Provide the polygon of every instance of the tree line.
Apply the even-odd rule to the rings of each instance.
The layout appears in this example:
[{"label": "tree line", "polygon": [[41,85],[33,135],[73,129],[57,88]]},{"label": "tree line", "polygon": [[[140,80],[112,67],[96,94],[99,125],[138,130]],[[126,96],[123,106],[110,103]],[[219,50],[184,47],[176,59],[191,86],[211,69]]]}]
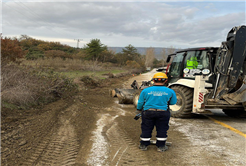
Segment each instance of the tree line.
[{"label": "tree line", "polygon": [[138,53],[136,48],[130,44],[122,49],[122,52],[116,53],[105,45],[101,43],[100,39],[93,39],[82,48],[75,48],[68,45],[62,44],[59,42],[51,42],[35,39],[26,35],[21,35],[19,38],[15,37],[14,38],[6,37],[1,37],[1,59],[2,63],[16,62],[17,63],[24,58],[28,60],[35,60],[39,58],[55,58],[59,57],[65,60],[68,58],[73,59],[78,59],[87,60],[95,62],[108,62],[116,64],[120,66],[125,66],[135,68],[155,67],[159,67],[165,65],[164,61],[167,54],[172,53],[176,50],[173,48],[169,49],[168,53],[163,49],[163,60],[156,60],[154,52],[154,48],[147,48],[145,55],[142,55]]}]

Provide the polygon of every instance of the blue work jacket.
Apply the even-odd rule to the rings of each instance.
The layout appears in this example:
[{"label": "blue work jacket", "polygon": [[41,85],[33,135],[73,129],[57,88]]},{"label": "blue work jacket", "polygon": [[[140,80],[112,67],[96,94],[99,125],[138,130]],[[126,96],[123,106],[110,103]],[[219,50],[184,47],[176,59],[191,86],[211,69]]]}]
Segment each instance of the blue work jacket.
[{"label": "blue work jacket", "polygon": [[168,104],[171,105],[175,105],[177,101],[177,98],[175,93],[174,90],[171,89],[164,86],[152,86],[145,89],[143,89],[140,95],[137,106],[137,110],[143,110],[141,109],[147,110],[151,108],[156,109],[168,110]]}]

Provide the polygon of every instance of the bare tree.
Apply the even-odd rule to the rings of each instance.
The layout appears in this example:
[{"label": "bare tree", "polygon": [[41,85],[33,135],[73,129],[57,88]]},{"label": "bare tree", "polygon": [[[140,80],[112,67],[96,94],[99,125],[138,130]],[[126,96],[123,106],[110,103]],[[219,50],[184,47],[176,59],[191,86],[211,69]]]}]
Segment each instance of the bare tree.
[{"label": "bare tree", "polygon": [[166,62],[165,64],[167,56],[168,55],[166,51],[166,48],[163,48],[161,53],[162,59],[162,66],[165,66]]},{"label": "bare tree", "polygon": [[166,62],[167,56],[176,52],[176,49],[172,46],[168,47],[170,48],[164,48],[162,51],[162,59],[163,57],[162,61],[162,65],[165,66],[166,64]]},{"label": "bare tree", "polygon": [[155,55],[154,48],[150,47],[151,48],[147,48],[146,51],[145,66],[148,67],[152,67],[153,66],[154,58],[155,60]]},{"label": "bare tree", "polygon": [[167,51],[168,55],[175,53],[176,49],[172,46],[171,45],[168,49],[167,47]]}]

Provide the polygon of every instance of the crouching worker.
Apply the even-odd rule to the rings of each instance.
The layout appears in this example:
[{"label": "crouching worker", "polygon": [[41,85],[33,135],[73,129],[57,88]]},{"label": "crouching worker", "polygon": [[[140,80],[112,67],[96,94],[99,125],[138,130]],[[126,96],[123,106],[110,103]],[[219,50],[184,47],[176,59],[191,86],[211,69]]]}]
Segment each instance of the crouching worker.
[{"label": "crouching worker", "polygon": [[164,86],[165,82],[167,78],[166,74],[159,72],[154,75],[152,80],[154,81],[154,86],[152,86],[147,88],[142,91],[139,98],[137,107],[137,111],[141,112],[142,119],[141,128],[142,132],[140,136],[140,140],[141,139],[139,148],[142,150],[147,150],[147,146],[150,145],[150,140],[152,136],[152,131],[156,126],[157,136],[156,134],[157,143],[156,141],[157,151],[158,151],[162,152],[167,150],[169,148],[165,145],[167,138],[167,132],[169,128],[169,122],[170,118],[169,105],[175,105],[177,101],[176,95],[174,91]]}]

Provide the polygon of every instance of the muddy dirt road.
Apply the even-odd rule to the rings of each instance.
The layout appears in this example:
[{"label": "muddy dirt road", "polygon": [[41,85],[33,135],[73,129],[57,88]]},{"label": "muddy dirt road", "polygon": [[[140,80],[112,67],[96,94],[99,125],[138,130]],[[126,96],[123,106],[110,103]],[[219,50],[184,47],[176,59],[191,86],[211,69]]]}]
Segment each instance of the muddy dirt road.
[{"label": "muddy dirt road", "polygon": [[[220,110],[214,110],[214,115],[209,117],[199,116],[194,119],[175,119],[171,118],[167,141],[172,143],[168,151],[161,153],[157,151],[155,146],[151,145],[147,151],[140,151],[138,148],[139,143],[140,127],[141,120],[137,121],[133,119],[135,115],[135,109],[133,105],[126,105],[118,104],[118,99],[109,97],[109,89],[118,87],[130,88],[130,83],[136,79],[140,84],[142,80],[150,79],[154,71],[137,76],[124,77],[108,79],[108,82],[101,87],[96,87],[92,88],[81,85],[80,93],[72,99],[62,100],[56,102],[48,105],[41,109],[37,109],[25,111],[18,111],[2,110],[1,137],[1,157],[2,165],[7,165],[11,166],[20,165],[51,165],[59,166],[64,165],[87,166],[147,165],[145,166],[160,165],[173,165],[184,166],[188,165],[219,166],[240,166],[246,165],[246,137],[242,133],[246,134],[246,119],[236,119],[225,116]],[[222,124],[226,124],[237,130],[225,128]],[[214,120],[218,120],[221,124],[216,123]],[[152,138],[155,139],[155,131]]]}]

